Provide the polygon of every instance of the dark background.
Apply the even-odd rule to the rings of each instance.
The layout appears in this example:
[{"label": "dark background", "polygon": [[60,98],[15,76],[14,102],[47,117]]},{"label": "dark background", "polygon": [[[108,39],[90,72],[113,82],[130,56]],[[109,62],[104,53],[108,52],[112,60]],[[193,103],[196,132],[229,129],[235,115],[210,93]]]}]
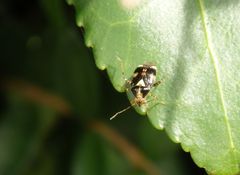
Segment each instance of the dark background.
[{"label": "dark background", "polygon": [[0,5],[0,65],[1,77],[0,106],[0,175],[22,175],[39,174],[50,175],[54,174],[61,175],[113,175],[121,174],[141,175],[145,174],[154,175],[199,175],[205,174],[204,170],[197,167],[193,162],[189,153],[184,153],[179,144],[173,143],[167,136],[164,131],[159,131],[152,127],[147,117],[138,115],[133,108],[112,121],[108,121],[111,116],[129,104],[125,94],[116,92],[112,86],[105,72],[97,69],[95,65],[92,51],[84,46],[84,29],[76,27],[73,7],[67,5],[65,1],[55,0],[24,1],[16,0],[1,0]]}]

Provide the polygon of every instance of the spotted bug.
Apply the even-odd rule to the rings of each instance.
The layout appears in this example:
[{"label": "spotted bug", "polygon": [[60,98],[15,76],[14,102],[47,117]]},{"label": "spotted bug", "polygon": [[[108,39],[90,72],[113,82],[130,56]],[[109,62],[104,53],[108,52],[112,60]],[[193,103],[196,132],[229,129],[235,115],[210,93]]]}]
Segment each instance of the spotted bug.
[{"label": "spotted bug", "polygon": [[140,107],[145,104],[147,103],[146,98],[146,97],[152,88],[160,84],[162,82],[158,81],[156,83],[156,77],[157,67],[153,65],[143,64],[144,65],[139,65],[135,70],[131,79],[127,81],[126,86],[126,91],[128,92],[130,88],[130,90],[133,96],[133,98],[131,101],[131,105],[113,115],[110,119],[111,120],[121,113],[136,105]]},{"label": "spotted bug", "polygon": [[150,91],[152,87],[156,86],[161,83],[159,82],[161,81],[156,82],[156,76],[157,68],[155,67],[157,66],[144,64],[145,65],[139,65],[135,70],[131,80],[129,81],[131,91],[134,96],[134,98],[132,102],[130,103],[133,105],[138,105],[139,107],[147,102],[145,98]]}]

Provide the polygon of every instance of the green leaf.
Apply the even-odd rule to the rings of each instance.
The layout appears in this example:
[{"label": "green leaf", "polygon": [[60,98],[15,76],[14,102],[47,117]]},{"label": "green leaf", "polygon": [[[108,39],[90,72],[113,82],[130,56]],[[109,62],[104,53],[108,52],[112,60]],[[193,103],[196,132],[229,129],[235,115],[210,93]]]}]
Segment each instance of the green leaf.
[{"label": "green leaf", "polygon": [[158,69],[157,78],[163,80],[162,84],[152,92],[159,99],[150,101],[147,113],[153,125],[159,129],[165,128],[172,140],[181,144],[184,150],[190,152],[194,160],[200,167],[204,167],[210,174],[225,175],[234,175],[239,173],[240,153],[240,133],[239,126],[240,122],[239,111],[239,71],[240,64],[239,60],[240,51],[238,47],[240,40],[239,30],[240,26],[239,16],[240,2],[220,0],[216,1],[192,0],[173,0],[169,1],[149,0],[120,0],[116,1],[108,0],[103,1],[95,0],[68,0],[75,6],[77,14],[77,24],[85,28],[85,40],[87,45],[93,48],[96,64],[101,69],[106,69],[115,88],[119,90],[123,90],[124,81],[123,72],[127,78],[131,77],[134,70],[139,64],[152,63],[156,65]]}]

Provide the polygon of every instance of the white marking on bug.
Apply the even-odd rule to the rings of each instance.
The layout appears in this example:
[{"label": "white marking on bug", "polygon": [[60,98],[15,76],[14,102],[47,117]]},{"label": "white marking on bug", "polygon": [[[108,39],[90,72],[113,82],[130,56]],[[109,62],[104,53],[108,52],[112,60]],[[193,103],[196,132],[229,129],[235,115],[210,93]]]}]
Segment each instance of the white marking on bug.
[{"label": "white marking on bug", "polygon": [[156,66],[152,66],[149,68],[155,69],[156,71],[157,67]]},{"label": "white marking on bug", "polygon": [[146,86],[144,80],[142,79],[135,85],[138,86]]}]

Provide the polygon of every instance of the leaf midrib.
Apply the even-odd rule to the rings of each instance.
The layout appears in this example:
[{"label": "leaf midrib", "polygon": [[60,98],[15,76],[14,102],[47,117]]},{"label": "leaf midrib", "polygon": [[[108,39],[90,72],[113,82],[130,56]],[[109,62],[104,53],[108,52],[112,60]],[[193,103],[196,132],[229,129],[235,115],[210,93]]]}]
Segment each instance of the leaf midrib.
[{"label": "leaf midrib", "polygon": [[[219,94],[221,100],[221,104],[224,114],[224,119],[226,123],[228,135],[229,137],[230,147],[232,151],[235,151],[235,147],[232,136],[231,127],[229,122],[229,118],[227,112],[227,110],[225,104],[224,96],[222,88],[222,84],[220,80],[220,78],[219,63],[216,53],[214,51],[211,38],[211,35],[207,26],[206,18],[204,8],[204,4],[203,0],[198,0],[200,8],[200,11],[202,23],[207,44],[208,52],[209,50],[210,57],[212,60],[216,77],[217,81],[217,85]],[[237,163],[236,159],[235,157],[235,160]]]}]

